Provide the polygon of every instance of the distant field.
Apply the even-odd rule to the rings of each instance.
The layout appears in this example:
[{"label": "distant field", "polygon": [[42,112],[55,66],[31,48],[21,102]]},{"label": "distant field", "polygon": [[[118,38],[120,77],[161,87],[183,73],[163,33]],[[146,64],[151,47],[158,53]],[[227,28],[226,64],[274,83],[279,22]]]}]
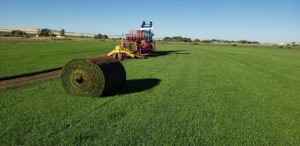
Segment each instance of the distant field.
[{"label": "distant field", "polygon": [[7,40],[6,38],[5,42],[0,43],[0,78],[10,76],[39,71],[51,68],[60,67],[64,65],[67,61],[73,58],[87,56],[94,56],[106,53],[113,49],[117,42],[112,42],[89,40],[82,41],[74,40],[29,40],[15,39]]},{"label": "distant field", "polygon": [[[300,49],[281,49],[277,47],[257,46],[202,45],[158,44],[157,48],[158,52],[156,57],[151,57],[147,59],[131,60],[124,63],[127,73],[127,83],[117,94],[104,98],[75,97],[65,94],[58,78],[0,92],[0,144],[5,145],[76,145],[80,144],[91,145],[160,145],[164,144],[175,145],[300,145]],[[59,66],[71,58],[80,56],[97,55],[110,49],[115,43],[105,42],[50,41],[46,43],[18,44],[13,45],[7,44],[0,44],[1,58],[1,76],[10,75]]]}]

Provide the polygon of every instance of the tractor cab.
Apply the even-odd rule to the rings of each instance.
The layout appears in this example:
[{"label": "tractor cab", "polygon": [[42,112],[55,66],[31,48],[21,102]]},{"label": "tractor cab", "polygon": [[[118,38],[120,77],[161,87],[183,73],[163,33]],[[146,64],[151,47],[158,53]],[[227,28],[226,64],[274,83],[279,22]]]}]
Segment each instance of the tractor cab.
[{"label": "tractor cab", "polygon": [[144,20],[141,26],[140,30],[144,32],[144,37],[147,43],[151,43],[153,41],[153,37],[154,35],[152,31],[153,29],[152,24],[154,24],[150,21],[149,23],[146,23]]},{"label": "tractor cab", "polygon": [[153,38],[152,38],[154,34],[150,31],[145,31],[145,36],[144,36],[147,43],[149,43],[153,41]]}]

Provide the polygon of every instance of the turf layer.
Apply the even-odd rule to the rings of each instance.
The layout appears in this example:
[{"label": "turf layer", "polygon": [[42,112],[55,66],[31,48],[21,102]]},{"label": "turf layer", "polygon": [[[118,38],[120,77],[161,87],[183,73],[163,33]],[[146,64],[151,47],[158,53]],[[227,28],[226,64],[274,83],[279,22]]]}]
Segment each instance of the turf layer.
[{"label": "turf layer", "polygon": [[[120,62],[116,61],[112,61],[103,59],[102,61],[95,63],[91,62],[89,59],[79,58],[78,59],[74,59],[68,62],[64,67],[62,71],[61,77],[62,85],[67,93],[71,95],[89,96],[98,97],[105,94],[108,94],[116,90],[122,86],[126,80],[126,74],[125,70],[123,66]],[[101,60],[100,56],[99,59],[97,60]]]},{"label": "turf layer", "polygon": [[123,88],[115,94],[102,98],[89,98],[78,96],[72,96],[65,93],[59,78],[5,91],[0,93],[0,145],[165,145],[256,145],[300,145],[300,49],[282,49],[278,47],[260,46],[248,45],[250,46],[199,45],[157,44],[157,53],[147,59],[130,60],[124,64],[127,74],[127,80]]}]

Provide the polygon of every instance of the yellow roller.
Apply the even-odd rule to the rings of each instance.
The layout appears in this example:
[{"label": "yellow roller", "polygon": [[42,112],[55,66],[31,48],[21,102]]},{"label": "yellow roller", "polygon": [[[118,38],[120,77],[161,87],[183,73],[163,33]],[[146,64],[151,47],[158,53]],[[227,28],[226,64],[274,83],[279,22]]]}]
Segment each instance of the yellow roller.
[{"label": "yellow roller", "polygon": [[109,53],[108,56],[113,56],[115,54],[125,54],[125,55],[130,57],[133,58],[136,56],[127,48],[123,48],[119,45],[117,45],[114,50]]}]

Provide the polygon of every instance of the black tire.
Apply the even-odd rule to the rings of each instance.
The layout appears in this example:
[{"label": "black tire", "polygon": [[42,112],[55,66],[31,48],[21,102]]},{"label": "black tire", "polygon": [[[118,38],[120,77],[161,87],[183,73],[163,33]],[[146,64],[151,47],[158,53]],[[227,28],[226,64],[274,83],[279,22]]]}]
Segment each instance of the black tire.
[{"label": "black tire", "polygon": [[118,53],[117,57],[118,55],[117,59],[120,61],[124,60],[123,59],[123,54],[122,53]]},{"label": "black tire", "polygon": [[118,54],[116,53],[115,52],[112,56],[113,58],[117,60],[118,58]]}]

